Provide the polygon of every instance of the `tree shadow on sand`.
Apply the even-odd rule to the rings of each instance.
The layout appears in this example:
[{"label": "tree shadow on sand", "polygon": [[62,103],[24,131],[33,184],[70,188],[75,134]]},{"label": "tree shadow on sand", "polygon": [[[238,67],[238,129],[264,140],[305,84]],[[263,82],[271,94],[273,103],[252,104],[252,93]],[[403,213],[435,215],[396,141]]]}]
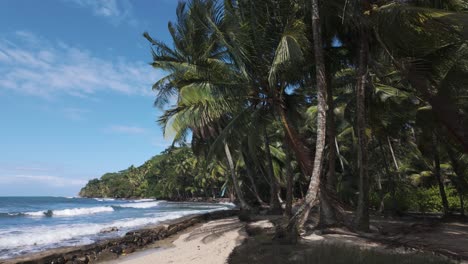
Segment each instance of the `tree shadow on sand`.
[{"label": "tree shadow on sand", "polygon": [[188,241],[201,238],[201,242],[205,244],[209,243],[219,238],[225,234],[229,232],[237,230],[242,228],[246,225],[244,223],[240,222],[236,219],[227,219],[219,223],[218,220],[216,224],[212,223],[208,223],[197,229],[192,232],[183,240]]}]

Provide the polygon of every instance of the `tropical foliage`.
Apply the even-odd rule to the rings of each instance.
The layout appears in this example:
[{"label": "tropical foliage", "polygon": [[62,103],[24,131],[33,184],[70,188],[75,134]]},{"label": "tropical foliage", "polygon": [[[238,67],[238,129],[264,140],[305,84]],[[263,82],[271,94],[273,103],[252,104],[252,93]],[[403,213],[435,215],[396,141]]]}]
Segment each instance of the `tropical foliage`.
[{"label": "tropical foliage", "polygon": [[132,166],[125,170],[115,173],[106,173],[99,179],[92,179],[80,192],[80,196],[85,197],[139,198],[150,197],[162,199],[170,199],[179,200],[194,197],[219,197],[223,191],[229,194],[229,190],[226,192],[225,173],[226,169],[222,165],[210,164],[213,169],[208,173],[201,164],[203,161],[195,157],[190,147],[184,146],[180,147],[172,147],[157,155],[138,167]]},{"label": "tropical foliage", "polygon": [[[136,187],[128,196],[152,196],[163,197],[194,195],[228,195],[222,189],[230,190],[244,210],[268,203],[272,211],[279,212],[284,202],[290,230],[300,231],[312,207],[320,205],[321,225],[347,224],[342,215],[343,208],[356,209],[354,227],[364,231],[369,230],[369,211],[399,213],[407,211],[439,211],[446,215],[463,212],[468,190],[468,7],[464,0],[435,1],[425,0],[390,1],[306,0],[190,0],[177,5],[177,20],[168,24],[173,43],[164,43],[144,33],[151,46],[153,67],[168,74],[153,86],[156,96],[155,106],[165,111],[158,121],[167,136],[173,136],[175,145],[190,144],[193,154],[178,157],[171,150],[149,161],[156,168],[166,168],[130,180],[131,169],[93,181],[87,187],[93,194],[96,189],[104,196],[120,194],[119,179]],[[291,210],[294,200],[300,200],[299,210]],[[118,187],[105,184],[110,176]],[[188,146],[177,150],[188,154]]]}]

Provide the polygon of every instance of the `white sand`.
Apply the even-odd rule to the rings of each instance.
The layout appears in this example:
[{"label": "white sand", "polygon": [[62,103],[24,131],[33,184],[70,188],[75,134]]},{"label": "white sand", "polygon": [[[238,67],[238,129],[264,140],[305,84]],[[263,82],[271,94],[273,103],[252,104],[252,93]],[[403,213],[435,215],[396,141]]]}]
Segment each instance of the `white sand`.
[{"label": "white sand", "polygon": [[116,261],[116,263],[123,264],[135,264],[156,263],[160,264],[171,263],[183,263],[218,264],[227,263],[228,257],[235,247],[240,244],[246,236],[243,223],[239,222],[238,217],[230,218],[212,221],[194,229],[192,231],[182,235],[173,243],[174,247],[161,250],[155,250],[127,256]]}]

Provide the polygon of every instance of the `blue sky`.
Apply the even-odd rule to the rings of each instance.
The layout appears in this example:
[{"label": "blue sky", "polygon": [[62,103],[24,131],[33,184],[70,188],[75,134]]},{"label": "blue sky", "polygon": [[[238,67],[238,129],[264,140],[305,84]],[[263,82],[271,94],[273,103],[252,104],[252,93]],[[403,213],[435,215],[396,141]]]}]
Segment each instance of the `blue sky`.
[{"label": "blue sky", "polygon": [[139,165],[171,144],[169,139],[163,139],[161,128],[155,123],[161,111],[152,106],[155,96],[150,86],[164,74],[149,67],[151,60],[149,43],[141,36],[145,30],[159,40],[169,42],[170,38],[167,28],[167,22],[175,19],[176,0],[20,0],[5,0],[0,3],[0,196],[23,195],[51,195],[74,196],[89,179],[100,177],[103,173],[122,170],[132,165]]}]

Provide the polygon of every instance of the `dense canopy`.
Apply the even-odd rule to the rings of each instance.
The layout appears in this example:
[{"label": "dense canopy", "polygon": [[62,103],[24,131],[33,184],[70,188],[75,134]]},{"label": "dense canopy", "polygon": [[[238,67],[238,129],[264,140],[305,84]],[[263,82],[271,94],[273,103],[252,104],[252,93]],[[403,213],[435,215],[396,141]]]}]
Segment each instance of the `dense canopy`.
[{"label": "dense canopy", "polygon": [[[157,95],[155,105],[165,111],[158,121],[167,136],[174,136],[174,144],[182,146],[169,149],[138,168],[133,168],[92,181],[81,191],[84,196],[145,197],[234,196],[243,210],[268,204],[271,211],[285,210],[291,230],[301,230],[311,208],[319,205],[322,225],[346,224],[342,210],[355,209],[353,224],[358,230],[369,230],[369,212],[400,214],[406,212],[440,212],[445,215],[464,214],[464,205],[468,200],[468,2],[461,0],[440,1],[436,0],[377,1],[317,0],[192,0],[178,4],[177,21],[167,24],[173,43],[161,43],[154,34],[143,33],[151,45],[153,67],[168,74],[152,86]],[[299,209],[292,211],[292,205],[296,200]]]}]

